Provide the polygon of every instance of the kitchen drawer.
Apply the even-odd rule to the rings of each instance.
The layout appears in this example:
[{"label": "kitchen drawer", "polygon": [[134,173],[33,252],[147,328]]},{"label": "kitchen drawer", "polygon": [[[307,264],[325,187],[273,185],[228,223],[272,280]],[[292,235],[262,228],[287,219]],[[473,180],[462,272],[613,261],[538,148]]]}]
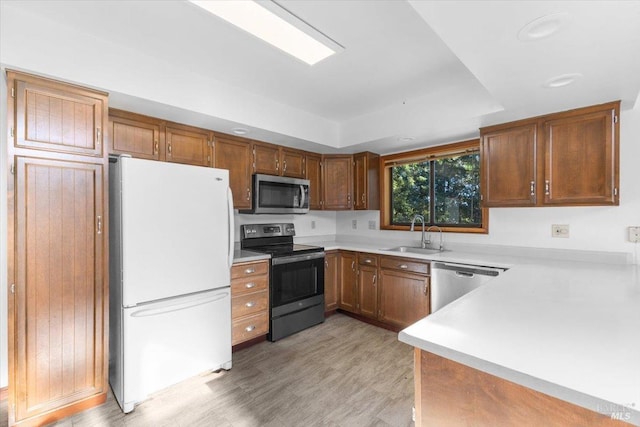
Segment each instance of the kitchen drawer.
[{"label": "kitchen drawer", "polygon": [[232,323],[232,344],[234,345],[267,334],[269,329],[268,312],[265,312],[233,320]]},{"label": "kitchen drawer", "polygon": [[241,264],[233,265],[231,269],[231,279],[246,277],[256,276],[261,275],[268,274],[269,262],[267,261],[259,261],[261,262],[245,263]]},{"label": "kitchen drawer", "polygon": [[396,257],[381,257],[381,268],[391,269],[410,272],[420,274],[429,274],[430,268],[430,264],[427,262],[417,262],[413,259],[402,258]]},{"label": "kitchen drawer", "polygon": [[359,253],[358,256],[358,262],[360,265],[364,265],[377,266],[378,264],[378,257],[375,255],[370,254],[366,253]]},{"label": "kitchen drawer", "polygon": [[250,293],[238,296],[232,298],[232,318],[235,319],[245,316],[268,310],[268,292],[264,289],[263,291]]},{"label": "kitchen drawer", "polygon": [[251,293],[268,289],[269,277],[266,275],[262,275],[260,276],[232,279],[231,286],[231,292],[232,298],[242,294]]}]

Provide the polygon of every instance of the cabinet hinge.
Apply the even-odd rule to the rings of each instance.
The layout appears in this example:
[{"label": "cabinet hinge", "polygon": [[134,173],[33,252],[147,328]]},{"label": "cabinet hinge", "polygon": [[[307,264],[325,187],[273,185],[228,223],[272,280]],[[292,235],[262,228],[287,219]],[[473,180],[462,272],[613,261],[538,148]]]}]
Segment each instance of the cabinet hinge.
[{"label": "cabinet hinge", "polygon": [[614,115],[614,123],[618,123],[618,116],[616,115]]},{"label": "cabinet hinge", "polygon": [[12,87],[11,90],[11,97],[14,98],[15,98],[15,88]]},{"label": "cabinet hinge", "polygon": [[13,294],[15,294],[15,284],[11,284],[10,291]]}]

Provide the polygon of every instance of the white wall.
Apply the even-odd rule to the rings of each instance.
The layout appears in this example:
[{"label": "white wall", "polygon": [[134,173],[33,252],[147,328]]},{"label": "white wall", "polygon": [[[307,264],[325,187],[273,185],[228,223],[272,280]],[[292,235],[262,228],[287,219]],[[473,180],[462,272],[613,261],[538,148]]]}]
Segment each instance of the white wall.
[{"label": "white wall", "polygon": [[293,223],[295,227],[297,237],[323,236],[336,235],[336,212],[324,211],[310,211],[309,213],[302,215],[258,215],[236,214],[234,218],[235,222],[235,239],[237,243],[240,239],[240,224],[270,223]]},{"label": "white wall", "polygon": [[[634,255],[637,264],[640,250],[637,245],[627,241],[627,226],[640,226],[640,168],[637,163],[640,158],[640,103],[637,102],[634,110],[622,111],[621,118],[620,151],[620,205],[607,207],[561,207],[539,208],[490,208],[489,234],[479,235],[456,233],[446,233],[444,237],[445,242],[519,246],[524,247],[624,252]],[[337,212],[337,235],[354,235],[397,240],[419,240],[417,233],[379,230],[379,211],[365,211],[363,212]],[[570,238],[551,238],[551,224],[570,224]],[[375,221],[378,229],[373,231],[368,229],[368,221]],[[357,220],[357,230],[352,229],[352,220]]]}]

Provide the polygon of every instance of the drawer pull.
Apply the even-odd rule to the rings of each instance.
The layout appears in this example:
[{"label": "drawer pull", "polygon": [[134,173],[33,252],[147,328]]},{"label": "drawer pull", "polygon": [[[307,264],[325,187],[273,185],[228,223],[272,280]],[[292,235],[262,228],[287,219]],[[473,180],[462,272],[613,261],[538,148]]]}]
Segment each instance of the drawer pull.
[{"label": "drawer pull", "polygon": [[245,274],[250,274],[255,273],[255,268],[248,268],[244,270]]},{"label": "drawer pull", "polygon": [[251,326],[247,326],[245,329],[246,332],[251,332],[256,329],[255,325],[249,325]]},{"label": "drawer pull", "polygon": [[370,259],[365,259],[364,262],[368,264],[372,263],[372,260]]},{"label": "drawer pull", "polygon": [[253,282],[249,282],[251,283],[248,283],[244,286],[248,289],[254,288],[257,285]]},{"label": "drawer pull", "polygon": [[405,264],[401,264],[397,266],[401,269],[406,269],[409,267]]},{"label": "drawer pull", "polygon": [[244,305],[248,308],[251,308],[255,306],[255,302],[248,302]]}]

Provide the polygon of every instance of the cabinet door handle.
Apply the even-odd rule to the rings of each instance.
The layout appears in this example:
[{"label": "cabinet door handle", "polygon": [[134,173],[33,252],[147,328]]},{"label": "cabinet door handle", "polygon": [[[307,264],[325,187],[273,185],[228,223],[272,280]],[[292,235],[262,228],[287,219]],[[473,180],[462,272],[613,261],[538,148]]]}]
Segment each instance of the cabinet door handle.
[{"label": "cabinet door handle", "polygon": [[550,193],[550,182],[549,180],[545,180],[545,195],[549,195]]},{"label": "cabinet door handle", "polygon": [[247,326],[245,329],[246,332],[251,332],[256,329],[255,325],[249,325],[251,326]]},{"label": "cabinet door handle", "polygon": [[171,141],[168,145],[168,154],[171,155],[172,155],[172,150]]},{"label": "cabinet door handle", "polygon": [[326,259],[325,262],[325,268],[327,268],[328,270],[329,266],[328,262]]},{"label": "cabinet door handle", "polygon": [[244,270],[245,274],[250,274],[255,273],[255,268],[248,268]]},{"label": "cabinet door handle", "polygon": [[373,276],[372,283],[374,287],[376,286],[377,276],[377,274],[374,274]]},{"label": "cabinet door handle", "polygon": [[397,266],[401,269],[406,269],[409,267],[405,264],[401,264]]},{"label": "cabinet door handle", "polygon": [[248,302],[244,305],[248,308],[251,308],[255,306],[255,302]]},{"label": "cabinet door handle", "polygon": [[102,234],[102,219],[101,215],[98,215],[97,218],[97,234],[100,235]]},{"label": "cabinet door handle", "polygon": [[428,295],[429,284],[427,283],[425,283],[424,290],[424,294],[425,296]]},{"label": "cabinet door handle", "polygon": [[96,145],[98,145],[99,146],[101,142],[101,128],[96,128]]},{"label": "cabinet door handle", "polygon": [[284,160],[283,163],[283,173],[286,172],[287,167],[286,160]]},{"label": "cabinet door handle", "polygon": [[362,197],[362,203],[364,206],[365,202],[365,195],[363,192]]},{"label": "cabinet door handle", "polygon": [[159,148],[159,144],[158,140],[155,140],[154,143],[154,154],[158,154]]},{"label": "cabinet door handle", "polygon": [[275,170],[278,171],[279,169],[279,160],[276,159],[275,162]]},{"label": "cabinet door handle", "polygon": [[530,181],[530,194],[531,196],[535,196],[535,183],[534,181]]},{"label": "cabinet door handle", "polygon": [[255,287],[257,285],[253,282],[252,282],[245,284],[245,288],[250,289]]},{"label": "cabinet door handle", "polygon": [[355,270],[355,261],[352,261],[351,266],[352,270]]},{"label": "cabinet door handle", "polygon": [[251,192],[249,188],[247,188],[247,195],[246,200],[249,201],[251,196]]}]

